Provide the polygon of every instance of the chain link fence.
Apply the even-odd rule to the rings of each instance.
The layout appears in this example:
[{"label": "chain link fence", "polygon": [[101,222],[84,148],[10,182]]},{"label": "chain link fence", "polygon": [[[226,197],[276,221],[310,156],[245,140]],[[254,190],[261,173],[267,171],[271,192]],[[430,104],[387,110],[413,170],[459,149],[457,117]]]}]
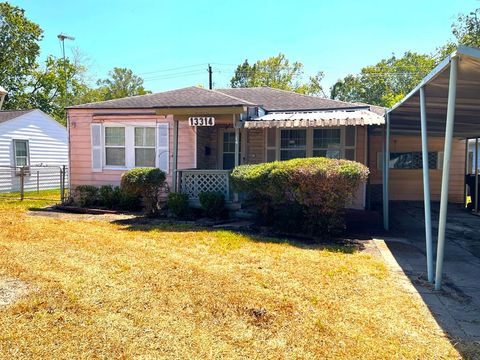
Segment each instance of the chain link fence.
[{"label": "chain link fence", "polygon": [[66,166],[28,166],[24,167],[0,166],[0,199],[22,200],[27,199],[33,200],[38,199],[46,199],[64,202],[67,198],[68,194],[68,170]]}]

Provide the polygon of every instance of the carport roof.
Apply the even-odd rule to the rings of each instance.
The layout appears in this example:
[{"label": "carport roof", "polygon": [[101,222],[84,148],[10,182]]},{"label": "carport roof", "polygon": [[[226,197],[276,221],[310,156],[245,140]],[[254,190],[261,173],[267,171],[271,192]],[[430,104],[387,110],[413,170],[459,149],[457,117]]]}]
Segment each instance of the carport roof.
[{"label": "carport roof", "polygon": [[387,111],[390,117],[391,131],[420,131],[420,88],[424,87],[426,98],[427,127],[429,134],[444,134],[445,128],[451,59],[458,56],[458,70],[454,136],[465,137],[473,137],[480,136],[480,49],[463,46],[459,46],[456,51],[441,62],[403,99]]}]

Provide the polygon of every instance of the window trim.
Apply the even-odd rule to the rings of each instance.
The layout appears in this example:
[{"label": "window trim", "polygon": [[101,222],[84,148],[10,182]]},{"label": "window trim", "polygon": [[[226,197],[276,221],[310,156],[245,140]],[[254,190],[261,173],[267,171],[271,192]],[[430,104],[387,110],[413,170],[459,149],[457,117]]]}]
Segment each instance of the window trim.
[{"label": "window trim", "polygon": [[17,148],[17,142],[25,142],[26,144],[26,164],[24,167],[28,169],[30,166],[30,153],[29,140],[27,139],[13,139],[13,157],[14,165],[15,169],[17,166],[20,167],[20,166],[17,165],[17,156],[16,152]]},{"label": "window trim", "polygon": [[[143,168],[148,166],[137,166],[136,163],[136,156],[135,151],[137,148],[140,149],[154,149],[154,166],[148,168],[153,168],[157,167],[157,128],[154,126],[134,126],[133,129],[133,167],[136,168]],[[154,145],[152,146],[137,146],[135,143],[135,131],[137,128],[142,129],[150,128],[154,130]]]},{"label": "window trim", "polygon": [[[127,162],[127,127],[123,124],[105,124],[102,128],[103,151],[104,159],[104,168],[108,170],[123,170],[128,169]],[[110,146],[106,144],[106,128],[124,128],[124,143],[123,147],[118,145]],[[106,157],[107,148],[124,148],[124,165],[108,165],[107,162],[107,155]]]},{"label": "window trim", "polygon": [[[287,128],[275,128],[276,132],[275,133],[276,141],[275,145],[275,161],[280,161],[281,157],[281,130],[306,130],[306,157],[313,157],[313,151],[321,149],[323,148],[313,148],[313,134],[314,130],[319,129],[340,129],[340,158],[345,159],[346,150],[353,150],[354,154],[354,162],[357,158],[357,142],[358,133],[357,128],[358,127],[354,126],[354,144],[346,146],[346,130],[347,126],[331,126],[327,127],[309,127]],[[274,149],[273,147],[268,147],[268,127],[264,133],[264,142],[265,146],[264,157],[264,162],[267,162],[267,151]]]}]

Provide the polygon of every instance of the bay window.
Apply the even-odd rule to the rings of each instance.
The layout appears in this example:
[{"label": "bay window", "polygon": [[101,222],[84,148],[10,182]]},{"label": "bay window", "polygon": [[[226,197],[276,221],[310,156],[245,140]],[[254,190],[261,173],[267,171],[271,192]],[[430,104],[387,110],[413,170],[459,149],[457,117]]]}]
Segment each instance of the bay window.
[{"label": "bay window", "polygon": [[125,166],[125,127],[105,127],[105,166]]}]

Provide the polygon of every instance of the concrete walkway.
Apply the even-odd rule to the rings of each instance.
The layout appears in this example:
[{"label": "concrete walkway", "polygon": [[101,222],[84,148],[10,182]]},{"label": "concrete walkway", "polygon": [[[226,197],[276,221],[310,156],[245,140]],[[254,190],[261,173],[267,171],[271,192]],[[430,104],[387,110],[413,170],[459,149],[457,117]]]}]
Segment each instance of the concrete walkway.
[{"label": "concrete walkway", "polygon": [[[393,236],[384,238],[386,246],[402,270],[406,274],[441,327],[451,337],[453,342],[457,340],[468,345],[480,358],[480,218],[453,206],[448,211],[444,270],[445,274],[442,291],[434,291],[433,286],[426,281],[426,266],[423,209],[423,203],[399,203],[392,205],[391,227]],[[438,204],[432,204],[432,215],[434,247],[436,249],[436,238],[438,221]]]}]

